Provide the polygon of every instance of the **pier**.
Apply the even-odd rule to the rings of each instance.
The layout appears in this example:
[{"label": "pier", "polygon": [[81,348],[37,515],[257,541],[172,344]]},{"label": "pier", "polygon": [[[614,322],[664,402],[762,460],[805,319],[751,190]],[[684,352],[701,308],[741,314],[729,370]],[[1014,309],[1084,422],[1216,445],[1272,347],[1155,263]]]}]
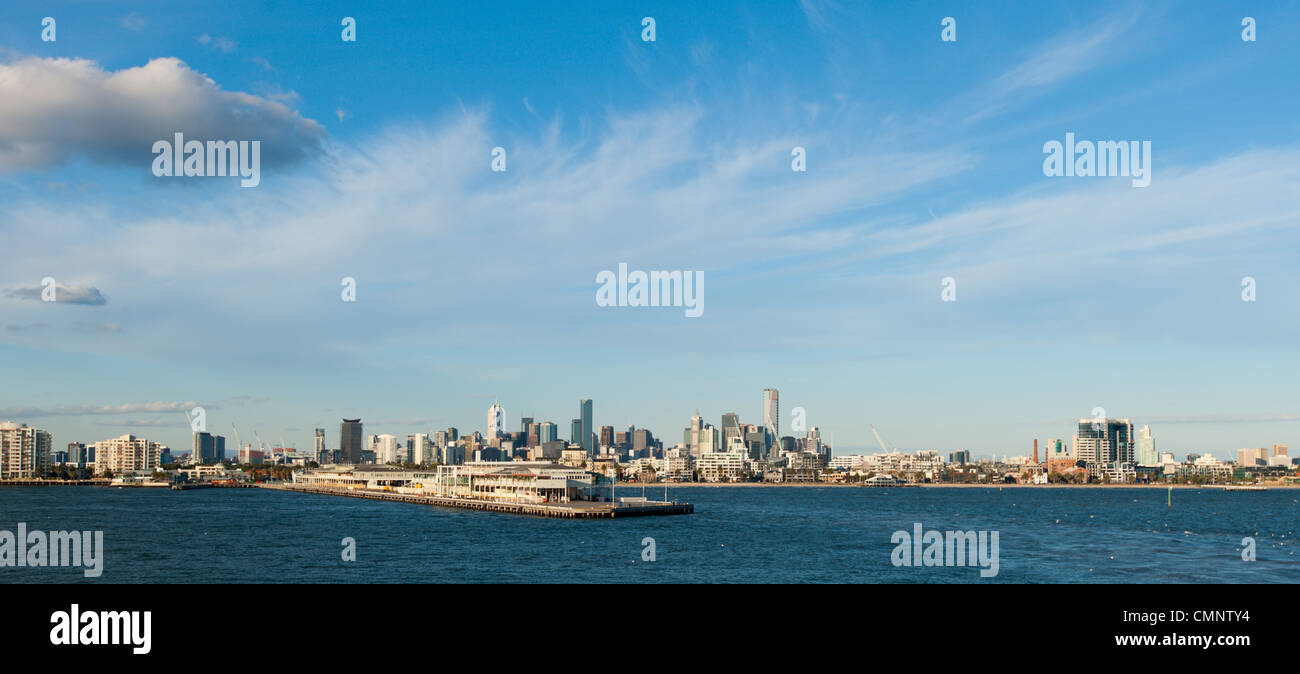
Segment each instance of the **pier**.
[{"label": "pier", "polygon": [[261,488],[295,492],[380,500],[543,517],[578,519],[677,515],[694,513],[693,504],[661,501],[642,501],[623,503],[576,501],[560,504],[516,503],[402,493],[374,490],[319,487],[283,484],[265,485]]}]

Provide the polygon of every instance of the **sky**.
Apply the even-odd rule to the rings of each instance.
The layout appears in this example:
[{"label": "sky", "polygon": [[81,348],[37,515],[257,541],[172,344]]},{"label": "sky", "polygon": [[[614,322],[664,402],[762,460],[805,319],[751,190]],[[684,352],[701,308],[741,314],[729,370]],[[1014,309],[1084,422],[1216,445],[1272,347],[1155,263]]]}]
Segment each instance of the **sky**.
[{"label": "sky", "polygon": [[[233,0],[216,9],[168,2],[49,2],[0,14],[0,417],[51,430],[56,448],[130,433],[189,450],[188,408],[203,406],[209,431],[309,449],[317,426],[337,448],[339,418],[362,417],[366,434],[485,430],[487,406],[499,399],[511,430],[523,415],[556,422],[565,437],[581,398],[593,398],[595,425],[646,427],[671,447],[696,411],[715,426],[726,411],[761,424],[762,388],[779,388],[783,436],[797,406],[839,454],[876,450],[872,423],[891,449],[971,450],[976,456],[1029,454],[1034,439],[1069,438],[1094,408],[1151,427],[1158,450],[1235,457],[1236,448],[1300,443],[1300,305],[1299,8],[1294,3],[806,2],[585,2],[317,3],[302,9]],[[179,132],[194,140],[261,140],[261,184],[242,189],[237,178],[154,176],[152,145]],[[1151,142],[1151,184],[1139,189],[1127,177],[1045,176],[1043,145],[1069,133],[1079,139]],[[609,307],[596,303],[598,274],[627,268],[703,272],[704,313],[689,318],[681,307]],[[56,278],[57,301],[40,301],[43,278]],[[956,19],[956,41],[941,40],[944,17]],[[356,41],[342,40],[342,17],[354,17]],[[792,171],[793,148],[805,148],[806,171]],[[42,41],[42,18],[56,19],[55,40]],[[1255,18],[1256,40],[1242,40],[1244,16]],[[355,279],[355,302],[342,301],[343,278]],[[655,18],[655,41],[643,41],[643,17]],[[505,171],[491,170],[495,147],[506,150]],[[1253,279],[1254,301],[1243,301],[1244,278]]]}]

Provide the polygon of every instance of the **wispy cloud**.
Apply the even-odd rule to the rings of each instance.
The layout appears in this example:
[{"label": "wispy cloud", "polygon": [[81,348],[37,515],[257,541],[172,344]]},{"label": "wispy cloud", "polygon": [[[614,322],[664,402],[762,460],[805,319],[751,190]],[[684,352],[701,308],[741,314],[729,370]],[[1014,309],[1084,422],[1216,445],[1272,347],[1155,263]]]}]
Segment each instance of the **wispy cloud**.
[{"label": "wispy cloud", "polygon": [[176,401],[155,401],[153,402],[127,403],[115,405],[78,405],[62,406],[51,408],[19,407],[0,409],[0,417],[14,418],[64,416],[113,415],[150,412],[180,411],[184,413],[197,406],[202,406],[208,410],[219,409],[217,405],[209,404],[204,405],[191,401],[182,402]]}]

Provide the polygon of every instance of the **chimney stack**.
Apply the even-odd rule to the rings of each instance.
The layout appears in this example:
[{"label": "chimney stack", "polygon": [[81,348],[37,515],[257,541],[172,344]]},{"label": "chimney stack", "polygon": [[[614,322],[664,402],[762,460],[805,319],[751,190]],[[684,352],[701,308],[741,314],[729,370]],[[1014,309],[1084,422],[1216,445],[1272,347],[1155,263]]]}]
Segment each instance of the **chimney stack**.
[{"label": "chimney stack", "polygon": [[1039,463],[1038,446],[1038,442],[1036,438],[1034,440],[1034,446],[1033,463],[1037,465]]}]

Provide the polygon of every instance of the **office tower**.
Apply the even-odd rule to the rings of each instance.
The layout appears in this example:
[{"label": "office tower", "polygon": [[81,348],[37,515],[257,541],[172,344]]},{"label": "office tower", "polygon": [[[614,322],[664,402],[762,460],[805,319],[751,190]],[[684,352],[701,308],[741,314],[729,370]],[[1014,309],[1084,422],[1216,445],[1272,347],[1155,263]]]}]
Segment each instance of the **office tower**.
[{"label": "office tower", "polygon": [[548,442],[552,442],[558,439],[558,425],[549,421],[545,421],[538,425],[538,446]]},{"label": "office tower", "polygon": [[1048,461],[1069,459],[1073,458],[1061,439],[1048,439],[1046,449],[1046,458]]},{"label": "office tower", "polygon": [[540,432],[541,424],[536,422],[529,424],[528,435],[528,446],[532,447],[540,445]]},{"label": "office tower", "polygon": [[949,454],[948,462],[964,466],[970,462],[970,452],[967,450],[957,450]]},{"label": "office tower", "polygon": [[606,447],[611,447],[615,446],[615,432],[613,426],[602,426],[600,429],[600,445]]},{"label": "office tower", "polygon": [[348,419],[344,418],[340,427],[340,437],[339,446],[342,462],[346,464],[357,464],[361,462],[363,430],[361,419]]},{"label": "office tower", "polygon": [[319,464],[323,465],[327,463],[325,440],[325,429],[316,427],[315,432],[313,454],[313,459]]},{"label": "office tower", "polygon": [[815,426],[808,431],[806,439],[806,451],[813,452],[819,454],[823,453],[823,447],[820,435],[820,428]]},{"label": "office tower", "polygon": [[521,417],[521,426],[520,431],[526,436],[532,423],[534,423],[534,417]]},{"label": "office tower", "polygon": [[487,413],[487,420],[486,431],[484,435],[489,441],[496,438],[504,432],[504,412],[500,405],[494,402],[490,407]]},{"label": "office tower", "polygon": [[38,471],[48,469],[51,455],[52,437],[49,432],[14,422],[0,422],[0,479],[29,479],[37,476]]},{"label": "office tower", "polygon": [[429,439],[428,435],[424,433],[417,433],[415,434],[408,434],[406,452],[411,462],[417,464],[425,464],[432,463],[436,461],[433,451],[433,446]]},{"label": "office tower", "polygon": [[581,419],[573,419],[571,422],[571,431],[570,444],[581,446],[581,442],[582,428]]},{"label": "office tower", "polygon": [[68,443],[68,463],[80,467],[85,467],[87,460],[87,446],[83,443],[74,443]]},{"label": "office tower", "polygon": [[456,427],[448,427],[446,430],[446,437],[449,442],[454,442],[459,440],[460,438],[458,430]]},{"label": "office tower", "polygon": [[97,442],[96,470],[102,473],[107,470],[117,474],[127,471],[148,470],[156,470],[164,447],[159,443],[127,434],[113,439]]},{"label": "office tower", "polygon": [[635,429],[632,433],[632,450],[639,452],[648,449],[654,442],[652,434],[646,429]]},{"label": "office tower", "polygon": [[1245,466],[1251,467],[1267,463],[1267,450],[1264,448],[1255,448],[1251,449],[1242,449],[1238,450],[1238,465]]},{"label": "office tower", "polygon": [[763,389],[763,419],[764,429],[767,434],[765,449],[769,459],[775,458],[775,450],[779,436],[779,395],[777,389]]},{"label": "office tower", "polygon": [[225,459],[224,437],[200,431],[194,431],[193,436],[191,460],[195,465],[212,464]]},{"label": "office tower", "polygon": [[1139,429],[1137,440],[1137,464],[1143,466],[1155,466],[1160,465],[1153,437],[1148,424]]},{"label": "office tower", "polygon": [[590,458],[594,453],[593,403],[591,399],[585,398],[580,401],[581,436],[582,440],[581,444]]},{"label": "office tower", "polygon": [[1288,446],[1280,444],[1273,444],[1273,456],[1288,456]]},{"label": "office tower", "polygon": [[1134,443],[1132,422],[1128,419],[1103,419],[1081,418],[1078,424],[1078,430],[1074,438],[1074,450],[1076,458],[1092,465],[1119,465],[1132,464],[1134,460]]},{"label": "office tower", "polygon": [[723,414],[721,419],[722,439],[722,445],[729,451],[734,444],[745,445],[744,434],[741,428],[738,414],[732,412]]}]

